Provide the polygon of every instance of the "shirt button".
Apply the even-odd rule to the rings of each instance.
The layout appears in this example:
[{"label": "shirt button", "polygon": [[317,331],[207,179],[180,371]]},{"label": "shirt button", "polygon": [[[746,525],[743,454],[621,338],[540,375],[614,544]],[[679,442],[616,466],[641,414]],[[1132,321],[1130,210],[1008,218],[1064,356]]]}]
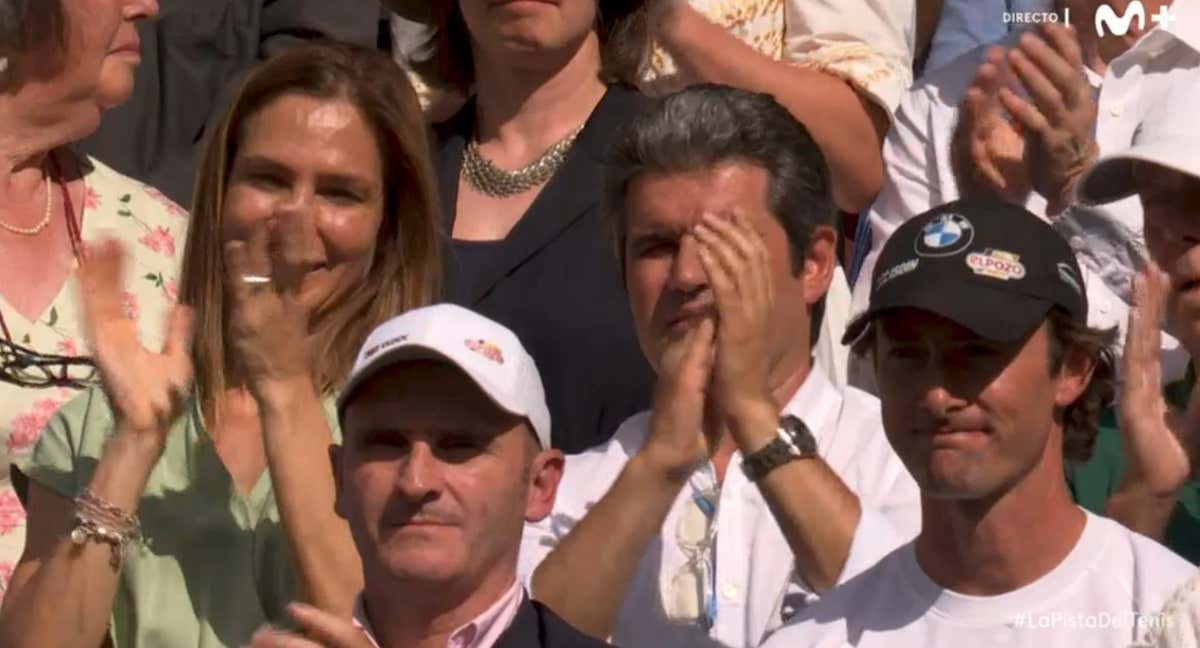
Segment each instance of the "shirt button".
[{"label": "shirt button", "polygon": [[1120,117],[1123,112],[1123,106],[1120,104],[1113,104],[1109,110],[1110,114],[1114,117]]},{"label": "shirt button", "polygon": [[727,600],[731,601],[736,599],[739,592],[738,587],[732,584],[726,584],[722,589],[722,596]]}]

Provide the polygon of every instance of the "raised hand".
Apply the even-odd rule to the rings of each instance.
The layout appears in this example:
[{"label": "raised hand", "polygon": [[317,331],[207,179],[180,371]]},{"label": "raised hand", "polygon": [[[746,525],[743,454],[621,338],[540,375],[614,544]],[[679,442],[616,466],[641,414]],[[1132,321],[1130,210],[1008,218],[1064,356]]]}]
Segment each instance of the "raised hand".
[{"label": "raised hand", "polygon": [[1043,25],[1038,35],[1029,32],[1022,35],[1019,45],[1008,52],[1007,61],[1031,100],[1025,100],[1010,88],[999,88],[999,98],[1004,107],[1021,126],[1026,136],[1026,166],[1034,188],[1048,201],[1047,212],[1054,216],[1070,205],[1074,184],[1099,156],[1094,132],[1098,110],[1092,88],[1083,72],[1082,52],[1073,29],[1063,25]]},{"label": "raised hand", "polygon": [[374,645],[364,632],[349,620],[340,618],[313,607],[301,604],[292,604],[288,606],[289,614],[305,633],[305,637],[280,631],[268,626],[259,629],[252,638],[250,648],[374,648]]},{"label": "raised hand", "polygon": [[144,347],[138,337],[136,323],[127,317],[124,306],[124,279],[125,252],[119,243],[108,239],[92,247],[78,272],[86,334],[105,390],[120,428],[139,434],[149,435],[160,444],[174,420],[180,415],[192,389],[193,367],[190,355],[193,323],[192,309],[177,305],[168,318],[164,344],[161,352],[153,352]]},{"label": "raised hand", "polygon": [[1026,143],[1019,130],[1009,119],[1000,101],[1000,87],[1006,83],[1011,83],[1002,48],[994,47],[989,49],[959,107],[959,120],[952,140],[951,151],[952,166],[962,193],[967,196],[983,193],[996,194],[1011,202],[1023,204],[1032,190],[1032,186],[1025,160]]},{"label": "raised hand", "polygon": [[1134,280],[1132,307],[1129,316],[1122,366],[1123,381],[1120,394],[1119,417],[1125,461],[1125,472],[1122,488],[1142,489],[1147,493],[1158,496],[1167,496],[1177,492],[1192,474],[1200,399],[1192,398],[1187,412],[1172,412],[1164,399],[1159,358],[1161,338],[1160,327],[1167,299],[1168,284],[1157,265],[1150,261]]},{"label": "raised hand", "polygon": [[714,294],[718,316],[715,358],[712,381],[712,395],[716,408],[740,443],[738,422],[747,417],[754,418],[765,414],[772,420],[778,413],[768,381],[769,369],[768,341],[774,306],[774,291],[769,265],[769,252],[762,237],[740,212],[721,216],[707,214],[695,231],[700,244],[699,255]]},{"label": "raised hand", "polygon": [[257,224],[248,239],[228,241],[224,247],[227,295],[230,300],[227,329],[233,357],[245,373],[251,390],[259,395],[272,385],[296,379],[312,379],[313,355],[310,330],[311,308],[301,301],[300,291],[307,268],[305,259],[306,241],[302,223],[297,219],[282,219],[272,228],[264,222]]}]

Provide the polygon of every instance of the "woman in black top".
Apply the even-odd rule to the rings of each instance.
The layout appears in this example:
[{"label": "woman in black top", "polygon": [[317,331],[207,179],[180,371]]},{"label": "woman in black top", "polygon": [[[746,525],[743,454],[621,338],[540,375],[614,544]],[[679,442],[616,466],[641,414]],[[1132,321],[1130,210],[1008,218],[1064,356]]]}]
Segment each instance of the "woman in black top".
[{"label": "woman in black top", "polygon": [[643,58],[644,32],[613,3],[603,2],[605,15],[598,14],[598,0],[494,3],[484,0],[425,4],[428,19],[437,29],[430,65],[435,76],[470,99],[458,113],[437,127],[439,191],[453,251],[446,264],[450,299],[504,323],[518,334],[535,359],[547,390],[555,446],[574,453],[607,440],[626,418],[648,407],[654,376],[638,345],[618,265],[599,207],[606,146],[643,105],[643,98],[629,87]]}]

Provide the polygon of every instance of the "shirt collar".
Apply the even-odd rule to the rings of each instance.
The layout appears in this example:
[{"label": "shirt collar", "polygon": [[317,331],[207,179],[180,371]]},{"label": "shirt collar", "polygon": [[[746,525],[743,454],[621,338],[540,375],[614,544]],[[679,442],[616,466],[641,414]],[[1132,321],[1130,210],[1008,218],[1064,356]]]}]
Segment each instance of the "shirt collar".
[{"label": "shirt collar", "polygon": [[[524,591],[519,581],[515,579],[512,585],[501,598],[479,616],[455,630],[450,636],[447,648],[490,648],[511,624],[517,613],[524,598]],[[366,613],[362,592],[355,599],[353,625],[363,630],[375,648],[381,648]]]}]

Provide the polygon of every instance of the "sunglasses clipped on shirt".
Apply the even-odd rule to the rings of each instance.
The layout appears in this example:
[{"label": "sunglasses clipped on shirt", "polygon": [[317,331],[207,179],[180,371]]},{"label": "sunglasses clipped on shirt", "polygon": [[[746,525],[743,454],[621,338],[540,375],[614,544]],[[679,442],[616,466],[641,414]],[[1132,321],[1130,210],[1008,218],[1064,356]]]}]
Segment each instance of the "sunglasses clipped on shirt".
[{"label": "sunglasses clipped on shirt", "polygon": [[96,385],[99,381],[94,361],[90,357],[81,356],[75,357],[43,353],[17,344],[0,336],[0,381],[16,385],[23,388],[49,388],[58,387],[76,389],[81,389]]}]

